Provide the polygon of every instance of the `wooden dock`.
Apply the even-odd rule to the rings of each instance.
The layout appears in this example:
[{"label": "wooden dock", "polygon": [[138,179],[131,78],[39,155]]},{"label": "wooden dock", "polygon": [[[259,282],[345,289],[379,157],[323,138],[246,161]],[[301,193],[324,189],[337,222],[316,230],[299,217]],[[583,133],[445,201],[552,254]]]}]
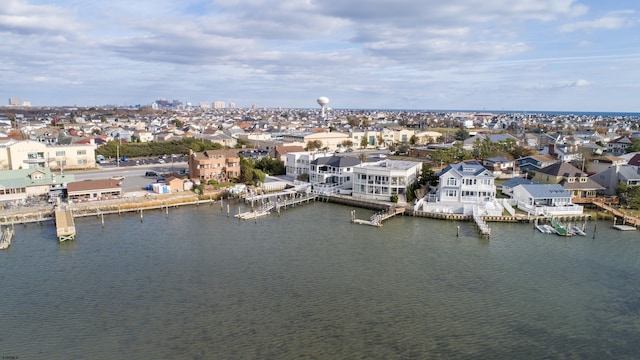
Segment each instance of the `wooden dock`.
[{"label": "wooden dock", "polygon": [[405,212],[405,208],[391,207],[387,209],[379,212],[378,212],[371,216],[369,220],[357,219],[355,217],[355,211],[351,211],[351,219],[352,223],[381,227],[382,225],[382,221],[386,220],[399,214],[403,214]]},{"label": "wooden dock", "polygon": [[249,220],[268,215],[274,210],[279,214],[281,210],[293,207],[316,200],[317,196],[316,194],[300,194],[300,196],[296,196],[295,193],[290,197],[286,197],[272,201],[267,197],[261,198],[262,201],[267,200],[257,209],[234,215],[234,217],[245,220]]},{"label": "wooden dock", "polygon": [[622,225],[631,226],[635,228],[640,227],[640,219],[632,216],[627,215],[622,212],[603,202],[594,200],[594,201],[589,202],[599,208],[607,211],[614,215],[616,219],[617,218],[622,219]]},{"label": "wooden dock", "polygon": [[70,240],[74,240],[76,234],[75,225],[73,217],[71,210],[55,210],[56,231],[59,242]]}]

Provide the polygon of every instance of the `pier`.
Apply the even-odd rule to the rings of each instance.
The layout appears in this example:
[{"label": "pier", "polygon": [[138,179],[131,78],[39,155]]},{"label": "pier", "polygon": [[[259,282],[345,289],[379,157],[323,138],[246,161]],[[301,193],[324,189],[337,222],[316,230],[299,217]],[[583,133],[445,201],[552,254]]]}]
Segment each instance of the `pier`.
[{"label": "pier", "polygon": [[[258,199],[262,202],[261,206],[256,209],[242,213],[237,213],[234,217],[245,220],[249,220],[268,215],[275,210],[279,215],[281,210],[282,210],[313,201],[317,199],[318,195],[313,193],[309,194],[297,193],[283,193],[285,194],[273,194],[269,197],[268,195],[261,195]],[[256,198],[250,198],[252,205]],[[273,201],[272,198],[276,198]]]},{"label": "pier", "polygon": [[71,210],[55,210],[56,231],[59,242],[70,240],[74,240],[76,234],[75,225],[73,217]]},{"label": "pier", "polygon": [[358,224],[380,227],[382,226],[382,221],[386,220],[399,214],[404,214],[405,210],[404,208],[390,207],[388,209],[378,212],[371,216],[369,220],[364,220],[355,218],[355,210],[352,210],[351,215],[351,222]]}]

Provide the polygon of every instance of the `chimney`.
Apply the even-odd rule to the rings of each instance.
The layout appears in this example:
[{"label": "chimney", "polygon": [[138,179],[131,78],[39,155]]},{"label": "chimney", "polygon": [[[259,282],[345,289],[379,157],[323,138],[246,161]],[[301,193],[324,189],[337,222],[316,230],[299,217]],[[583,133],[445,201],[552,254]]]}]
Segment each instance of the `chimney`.
[{"label": "chimney", "polygon": [[555,155],[555,143],[549,143],[548,146],[548,151],[549,155]]}]

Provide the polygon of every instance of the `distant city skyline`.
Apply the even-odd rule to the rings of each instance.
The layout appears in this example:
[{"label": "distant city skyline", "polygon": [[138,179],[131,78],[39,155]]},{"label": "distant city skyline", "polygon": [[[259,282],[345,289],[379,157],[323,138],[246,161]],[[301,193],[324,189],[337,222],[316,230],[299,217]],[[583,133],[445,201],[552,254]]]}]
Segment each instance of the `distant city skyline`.
[{"label": "distant city skyline", "polygon": [[275,2],[205,0],[119,0],[84,2],[69,0],[6,0],[0,7],[0,52],[1,97],[19,99],[33,106],[55,106],[148,105],[161,98],[194,104],[222,102],[246,109],[257,103],[260,108],[318,108],[317,97],[325,96],[332,100],[328,107],[347,109],[431,109],[604,112],[640,112],[638,97],[640,93],[640,53],[637,34],[640,23],[640,3],[629,0],[606,2],[591,0],[490,0],[479,2],[472,0],[365,0],[286,0]]}]

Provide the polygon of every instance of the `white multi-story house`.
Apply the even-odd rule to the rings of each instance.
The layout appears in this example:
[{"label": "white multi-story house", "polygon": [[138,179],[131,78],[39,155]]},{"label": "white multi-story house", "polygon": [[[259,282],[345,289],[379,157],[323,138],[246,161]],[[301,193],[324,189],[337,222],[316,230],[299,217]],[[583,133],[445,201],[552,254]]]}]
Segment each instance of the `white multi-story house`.
[{"label": "white multi-story house", "polygon": [[443,202],[479,203],[485,201],[491,201],[495,199],[496,191],[493,173],[474,160],[473,162],[464,162],[456,164],[450,164],[444,169],[439,177],[440,181],[437,196],[438,201]]},{"label": "white multi-story house", "polygon": [[422,168],[422,162],[392,160],[386,159],[376,162],[357,164],[353,169],[353,177],[352,196],[356,198],[362,198],[386,201],[390,201],[392,194],[396,194],[402,199],[406,193],[407,186],[415,182],[419,175]]},{"label": "white multi-story house", "polygon": [[310,184],[325,184],[338,187],[345,188],[351,187],[353,175],[353,168],[362,162],[357,158],[349,156],[331,156],[329,157],[320,157],[310,162]]},{"label": "white multi-story house", "polygon": [[286,154],[285,166],[286,170],[286,175],[294,178],[294,179],[303,174],[310,174],[310,165],[311,161],[321,157],[329,157],[334,154],[330,152],[291,152]]},{"label": "white multi-story house", "polygon": [[438,188],[435,194],[430,194],[417,201],[414,207],[416,211],[449,213],[471,215],[489,215],[494,216],[502,214],[503,206],[495,200],[496,190],[493,173],[485,168],[478,162],[474,161],[448,165],[440,174]]}]

